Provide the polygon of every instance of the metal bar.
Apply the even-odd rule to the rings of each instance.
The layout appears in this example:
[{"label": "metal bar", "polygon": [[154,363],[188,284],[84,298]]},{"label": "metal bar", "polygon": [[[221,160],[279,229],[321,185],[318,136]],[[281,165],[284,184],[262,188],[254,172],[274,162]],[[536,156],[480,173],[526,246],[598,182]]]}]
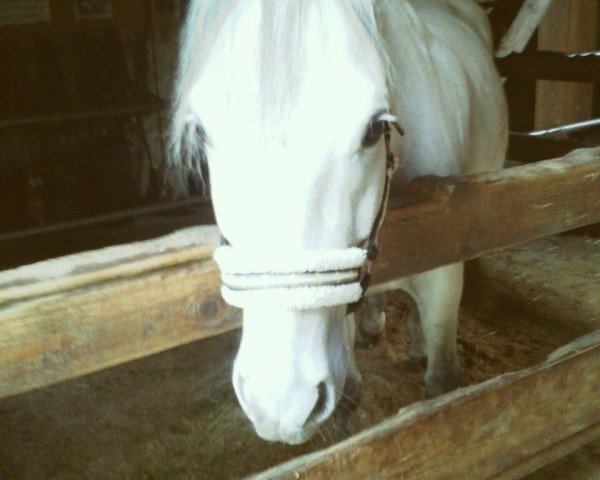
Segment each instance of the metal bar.
[{"label": "metal bar", "polygon": [[594,118],[596,119],[591,119],[563,125],[546,129],[537,130],[526,132],[511,132],[511,135],[534,137],[545,137],[549,136],[579,132],[591,128],[600,126],[600,118]]},{"label": "metal bar", "polygon": [[204,197],[200,197],[177,202],[130,209],[109,214],[102,215],[51,225],[23,230],[0,235],[0,243],[12,241],[44,235],[60,232],[66,232],[74,229],[83,228],[125,220],[145,215],[152,215],[186,208],[205,207],[211,207],[211,201]]},{"label": "metal bar", "polygon": [[0,128],[19,127],[53,123],[59,123],[90,120],[102,118],[108,118],[116,116],[133,116],[148,113],[158,112],[164,108],[163,103],[144,103],[146,104],[114,107],[89,111],[71,112],[62,112],[52,113],[21,118],[7,119],[0,119]]}]

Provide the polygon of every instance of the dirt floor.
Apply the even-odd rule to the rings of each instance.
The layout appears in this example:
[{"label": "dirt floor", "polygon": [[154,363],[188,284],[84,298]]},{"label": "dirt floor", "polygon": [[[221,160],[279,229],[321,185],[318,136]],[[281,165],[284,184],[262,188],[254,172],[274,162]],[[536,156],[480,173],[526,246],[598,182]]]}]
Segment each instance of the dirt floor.
[{"label": "dirt floor", "polygon": [[[238,406],[229,379],[239,334],[234,332],[210,340],[192,344],[69,382],[0,401],[0,480],[33,479],[229,479],[243,477],[303,453],[329,445],[332,440],[331,430],[327,426],[308,444],[295,447],[267,443],[257,437]],[[567,305],[568,311],[555,321],[547,318],[553,302],[564,305],[560,296],[582,299],[581,305],[596,311],[600,297],[600,242],[592,239],[562,237],[513,251],[512,261],[507,252],[486,258],[474,268],[462,310],[459,337],[460,356],[472,383],[542,362],[552,351],[598,326],[595,319],[588,323],[588,310],[573,311],[580,307]],[[374,346],[357,345],[358,363],[364,377],[363,399],[354,419],[356,430],[364,429],[396,413],[398,409],[424,397],[423,372],[411,370],[406,363],[404,321],[406,307],[400,295],[390,294],[387,314],[388,322],[382,339]],[[529,476],[527,480],[590,480],[600,478],[600,443],[596,442],[559,462]],[[529,289],[524,298],[509,298],[505,284],[513,286],[521,281]],[[572,282],[566,286],[560,283],[567,276]],[[539,254],[554,260],[541,261]],[[578,315],[587,317],[576,322]],[[561,263],[563,256],[570,262]]]}]

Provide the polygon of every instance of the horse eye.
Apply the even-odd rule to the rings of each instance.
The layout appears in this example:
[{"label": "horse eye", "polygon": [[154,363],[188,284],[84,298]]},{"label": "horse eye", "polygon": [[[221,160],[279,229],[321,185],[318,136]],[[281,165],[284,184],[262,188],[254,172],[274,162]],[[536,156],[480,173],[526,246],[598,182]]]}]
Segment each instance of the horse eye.
[{"label": "horse eye", "polygon": [[369,123],[367,130],[364,136],[361,144],[363,148],[368,148],[373,146],[377,144],[381,138],[383,134],[384,130],[385,122],[379,119],[379,114],[377,117],[373,117]]},{"label": "horse eye", "polygon": [[206,140],[206,132],[201,124],[196,124],[195,127],[195,133],[197,137],[198,137],[200,142],[204,143]]}]

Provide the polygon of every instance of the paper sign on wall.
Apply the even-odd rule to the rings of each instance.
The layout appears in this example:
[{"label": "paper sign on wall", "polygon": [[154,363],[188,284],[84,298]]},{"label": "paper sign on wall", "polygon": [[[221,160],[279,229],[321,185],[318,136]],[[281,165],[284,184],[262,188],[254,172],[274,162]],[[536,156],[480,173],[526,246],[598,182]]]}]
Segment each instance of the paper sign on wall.
[{"label": "paper sign on wall", "polygon": [[51,20],[49,0],[0,0],[0,26],[26,24],[46,22]]},{"label": "paper sign on wall", "polygon": [[112,15],[112,9],[111,0],[72,0],[74,17],[79,19],[92,18],[110,18]]}]

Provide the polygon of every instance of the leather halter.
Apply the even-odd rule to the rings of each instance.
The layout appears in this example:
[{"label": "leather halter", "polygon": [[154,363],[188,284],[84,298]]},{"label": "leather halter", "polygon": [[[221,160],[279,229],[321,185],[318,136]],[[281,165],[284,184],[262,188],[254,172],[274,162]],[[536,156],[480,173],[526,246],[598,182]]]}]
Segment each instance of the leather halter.
[{"label": "leather halter", "polygon": [[221,268],[222,276],[222,293],[227,302],[244,309],[249,304],[255,305],[267,303],[275,307],[293,310],[347,304],[347,313],[353,313],[362,301],[371,281],[371,267],[378,254],[378,235],[385,218],[391,186],[391,180],[397,165],[396,158],[391,149],[391,126],[402,135],[405,134],[392,115],[384,114],[382,118],[386,155],[386,166],[382,200],[369,235],[361,244],[364,249],[353,247],[345,250],[317,251],[301,251],[299,262],[292,258],[293,251],[287,257],[271,258],[259,258],[251,252],[244,252],[232,247],[225,238],[221,237],[221,246],[215,253],[215,259]]},{"label": "leather halter", "polygon": [[359,278],[363,294],[358,301],[348,305],[347,314],[354,313],[364,300],[364,296],[371,283],[371,268],[379,252],[378,238],[379,232],[383,224],[387,210],[391,188],[391,182],[393,174],[397,167],[397,159],[391,148],[391,125],[393,125],[397,132],[403,137],[404,131],[396,121],[386,121],[384,125],[384,138],[386,153],[386,165],[384,185],[382,200],[367,241],[367,254],[366,259],[362,266]]}]

